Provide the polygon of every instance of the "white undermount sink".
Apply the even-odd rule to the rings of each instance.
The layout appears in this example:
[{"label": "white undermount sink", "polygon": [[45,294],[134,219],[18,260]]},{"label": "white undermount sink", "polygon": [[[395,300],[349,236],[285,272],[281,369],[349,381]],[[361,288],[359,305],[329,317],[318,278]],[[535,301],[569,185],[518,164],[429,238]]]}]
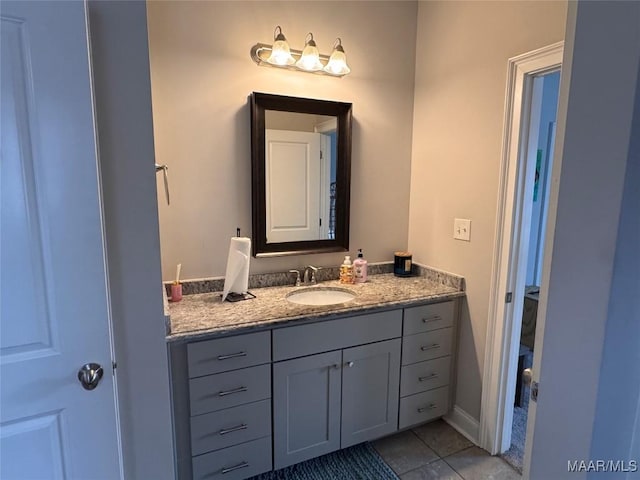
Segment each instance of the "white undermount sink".
[{"label": "white undermount sink", "polygon": [[342,289],[335,287],[310,287],[291,292],[286,296],[286,300],[292,303],[304,305],[319,306],[333,305],[347,302],[353,300],[356,296],[354,293],[346,289]]}]

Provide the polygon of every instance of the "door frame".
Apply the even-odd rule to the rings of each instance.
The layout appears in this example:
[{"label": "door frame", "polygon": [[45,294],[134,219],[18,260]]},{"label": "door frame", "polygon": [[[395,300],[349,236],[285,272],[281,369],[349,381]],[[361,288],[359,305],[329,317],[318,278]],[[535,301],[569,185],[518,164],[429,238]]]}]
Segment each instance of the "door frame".
[{"label": "door frame", "polygon": [[[531,121],[531,101],[533,94],[535,77],[559,70],[562,64],[564,42],[559,42],[509,59],[506,92],[504,125],[498,195],[497,215],[490,296],[488,323],[483,375],[483,387],[479,431],[480,446],[494,455],[505,451],[510,447],[513,410],[512,405],[515,394],[515,381],[521,324],[513,319],[521,317],[527,264],[526,253],[528,246],[531,210],[526,208],[526,192],[532,191],[534,178],[527,174],[527,154]],[[512,292],[512,301],[506,304],[506,294]]]},{"label": "door frame", "polygon": [[[321,133],[321,154],[320,158],[321,168],[320,206],[321,218],[325,219],[320,229],[321,238],[328,239],[331,212],[330,197],[331,173],[332,152],[331,145],[328,134],[331,132],[338,132],[337,117],[317,124],[314,128],[314,132]],[[333,236],[335,238],[335,227]]]}]

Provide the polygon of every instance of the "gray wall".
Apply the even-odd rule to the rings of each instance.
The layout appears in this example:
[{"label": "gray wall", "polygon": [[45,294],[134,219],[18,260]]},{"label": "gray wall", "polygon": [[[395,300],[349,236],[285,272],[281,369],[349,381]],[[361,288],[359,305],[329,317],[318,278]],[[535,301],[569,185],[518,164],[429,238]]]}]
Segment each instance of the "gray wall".
[{"label": "gray wall", "polygon": [[[631,450],[634,435],[639,436],[638,426],[634,421],[639,414],[640,402],[640,81],[636,89],[635,109],[619,226],[611,291],[606,328],[595,421],[590,458],[601,459],[636,460],[640,469],[640,444],[636,444],[636,452]],[[593,474],[599,479],[620,478],[620,474],[600,474]]]},{"label": "gray wall", "polygon": [[[534,427],[533,440],[528,446],[531,454],[530,479],[586,478],[586,473],[567,472],[567,460],[590,460],[592,454],[614,454],[604,445],[610,443],[616,447],[614,459],[625,460],[631,441],[624,432],[616,432],[614,425],[634,423],[629,414],[638,403],[637,364],[624,367],[632,386],[616,383],[615,392],[628,396],[616,411],[616,405],[602,405],[617,376],[612,369],[633,353],[620,351],[613,354],[611,348],[638,350],[637,335],[618,344],[616,336],[637,333],[638,318],[629,318],[624,314],[638,311],[638,269],[629,274],[625,269],[638,259],[637,251],[629,257],[630,242],[637,238],[637,190],[623,199],[626,171],[634,188],[637,175],[637,138],[630,153],[630,143],[637,128],[631,130],[640,61],[640,2],[570,2],[563,66],[565,72],[560,89],[557,142],[552,177],[549,224],[555,224],[555,231],[547,236],[536,345],[540,345],[544,332],[543,354],[534,356],[534,379],[540,382],[539,402],[530,404],[529,428]],[[628,208],[636,222],[620,226],[621,211],[626,219]],[[630,264],[626,266],[613,263],[617,255],[618,261]]]},{"label": "gray wall", "polygon": [[110,2],[94,1],[89,3],[91,45],[93,62],[109,275],[117,367],[117,385],[125,476],[129,479],[172,479],[174,474],[168,370],[161,288],[160,256],[150,88],[145,2]]}]

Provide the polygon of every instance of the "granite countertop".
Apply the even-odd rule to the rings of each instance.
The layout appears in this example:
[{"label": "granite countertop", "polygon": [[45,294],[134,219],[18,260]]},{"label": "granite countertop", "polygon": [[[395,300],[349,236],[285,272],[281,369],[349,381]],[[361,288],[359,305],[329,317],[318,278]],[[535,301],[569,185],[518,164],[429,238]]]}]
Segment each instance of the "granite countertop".
[{"label": "granite countertop", "polygon": [[238,302],[221,302],[221,292],[184,295],[182,301],[170,304],[170,332],[167,336],[167,342],[184,341],[274,327],[296,323],[329,319],[351,313],[361,313],[393,307],[403,307],[453,299],[464,296],[462,288],[445,284],[423,276],[415,276],[404,278],[397,277],[392,274],[370,275],[366,283],[351,285],[340,284],[337,280],[321,282],[318,287],[338,287],[352,291],[357,295],[355,299],[342,304],[322,306],[311,306],[295,304],[285,300],[287,294],[310,286],[295,287],[291,286],[265,287],[250,290],[257,298]]}]

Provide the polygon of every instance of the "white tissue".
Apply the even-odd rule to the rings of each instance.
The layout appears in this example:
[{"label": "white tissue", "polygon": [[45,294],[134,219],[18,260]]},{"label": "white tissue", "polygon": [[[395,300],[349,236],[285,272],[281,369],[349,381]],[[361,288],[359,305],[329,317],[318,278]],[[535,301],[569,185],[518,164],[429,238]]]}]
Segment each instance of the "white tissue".
[{"label": "white tissue", "polygon": [[248,282],[251,244],[251,239],[244,237],[232,237],[230,243],[222,300],[223,302],[230,292],[243,294],[247,292],[248,288]]}]

